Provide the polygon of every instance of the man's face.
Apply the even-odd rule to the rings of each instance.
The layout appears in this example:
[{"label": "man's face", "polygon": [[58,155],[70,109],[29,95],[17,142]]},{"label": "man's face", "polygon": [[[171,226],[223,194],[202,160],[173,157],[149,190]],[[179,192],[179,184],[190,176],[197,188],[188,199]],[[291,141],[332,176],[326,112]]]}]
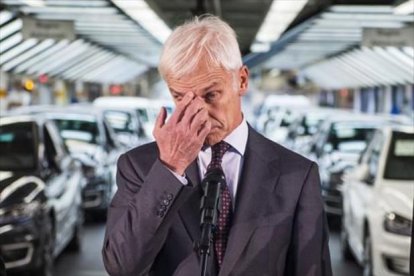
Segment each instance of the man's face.
[{"label": "man's face", "polygon": [[213,145],[221,141],[239,125],[242,121],[241,102],[241,97],[247,92],[248,76],[248,69],[244,65],[241,69],[234,72],[230,72],[220,67],[208,68],[203,61],[192,74],[178,79],[171,76],[166,79],[168,85],[174,100],[175,104],[178,104],[186,93],[192,93],[203,100],[204,106],[208,112],[211,125],[211,130],[206,139],[205,143],[209,145]]}]

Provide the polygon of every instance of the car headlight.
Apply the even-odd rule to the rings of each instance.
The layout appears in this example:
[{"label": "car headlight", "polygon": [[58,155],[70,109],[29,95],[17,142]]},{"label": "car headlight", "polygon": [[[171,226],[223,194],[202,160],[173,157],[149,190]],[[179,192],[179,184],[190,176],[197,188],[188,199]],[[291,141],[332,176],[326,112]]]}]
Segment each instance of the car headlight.
[{"label": "car headlight", "polygon": [[6,208],[1,208],[0,211],[0,224],[4,224],[21,219],[29,218],[31,217],[36,213],[40,206],[40,202],[34,201],[33,202],[21,204]]},{"label": "car headlight", "polygon": [[384,229],[388,232],[389,232],[400,235],[410,236],[411,234],[411,227],[412,221],[399,215],[395,213],[391,212],[391,213],[386,214],[384,220]]}]

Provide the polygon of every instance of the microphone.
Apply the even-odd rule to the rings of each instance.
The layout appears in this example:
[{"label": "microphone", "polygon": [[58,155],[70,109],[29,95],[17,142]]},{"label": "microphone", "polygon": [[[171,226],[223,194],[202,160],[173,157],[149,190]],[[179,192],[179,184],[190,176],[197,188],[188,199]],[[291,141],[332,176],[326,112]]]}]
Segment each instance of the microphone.
[{"label": "microphone", "polygon": [[198,244],[198,249],[201,255],[205,256],[210,254],[210,246],[213,240],[213,236],[217,226],[217,220],[219,208],[220,194],[221,185],[226,185],[225,177],[223,171],[219,168],[215,168],[208,172],[202,181],[203,195],[201,202],[200,208],[201,212],[201,220],[200,224],[201,228],[201,236],[200,241]]},{"label": "microphone", "polygon": [[201,202],[201,226],[207,223],[216,226],[217,222],[217,215],[219,208],[220,191],[221,185],[226,185],[225,177],[223,171],[219,168],[215,168],[208,172],[204,178],[202,182],[203,192],[203,196]]}]

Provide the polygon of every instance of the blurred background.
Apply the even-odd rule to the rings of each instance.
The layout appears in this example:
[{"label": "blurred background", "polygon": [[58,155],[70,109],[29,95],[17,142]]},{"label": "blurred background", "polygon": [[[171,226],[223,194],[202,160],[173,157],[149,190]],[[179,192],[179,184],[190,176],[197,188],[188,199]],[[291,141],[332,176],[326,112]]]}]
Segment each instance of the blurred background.
[{"label": "blurred background", "polygon": [[244,100],[244,115],[252,126],[267,137],[317,162],[320,170],[322,192],[330,228],[330,246],[334,276],[377,275],[409,275],[409,251],[413,209],[414,179],[414,0],[97,0],[1,0],[0,5],[0,254],[10,275],[105,276],[101,255],[107,207],[115,191],[116,160],[122,152],[153,140],[152,133],[155,116],[164,105],[171,114],[174,108],[167,88],[156,70],[162,45],[174,27],[195,15],[208,13],[220,16],[234,28],[237,34],[244,62],[251,69],[250,90]]}]

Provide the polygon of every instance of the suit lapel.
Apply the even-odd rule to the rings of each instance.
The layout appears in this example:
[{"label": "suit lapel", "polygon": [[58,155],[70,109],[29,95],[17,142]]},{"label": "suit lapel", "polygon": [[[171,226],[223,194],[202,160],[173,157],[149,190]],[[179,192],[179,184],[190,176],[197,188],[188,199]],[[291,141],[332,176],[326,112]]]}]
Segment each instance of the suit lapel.
[{"label": "suit lapel", "polygon": [[193,242],[198,242],[200,235],[200,200],[202,195],[202,191],[200,183],[201,182],[198,169],[197,160],[196,160],[186,169],[186,175],[190,182],[192,186],[192,193],[189,198],[179,210],[179,215],[189,235]]},{"label": "suit lapel", "polygon": [[239,181],[236,199],[236,205],[233,220],[226,251],[230,253],[225,255],[219,275],[228,275],[240,256],[248,242],[253,232],[267,214],[271,209],[267,208],[269,202],[268,198],[273,194],[280,174],[277,156],[272,155],[266,147],[264,143],[264,138],[262,137],[249,127],[249,136],[245,154],[242,173]]}]

